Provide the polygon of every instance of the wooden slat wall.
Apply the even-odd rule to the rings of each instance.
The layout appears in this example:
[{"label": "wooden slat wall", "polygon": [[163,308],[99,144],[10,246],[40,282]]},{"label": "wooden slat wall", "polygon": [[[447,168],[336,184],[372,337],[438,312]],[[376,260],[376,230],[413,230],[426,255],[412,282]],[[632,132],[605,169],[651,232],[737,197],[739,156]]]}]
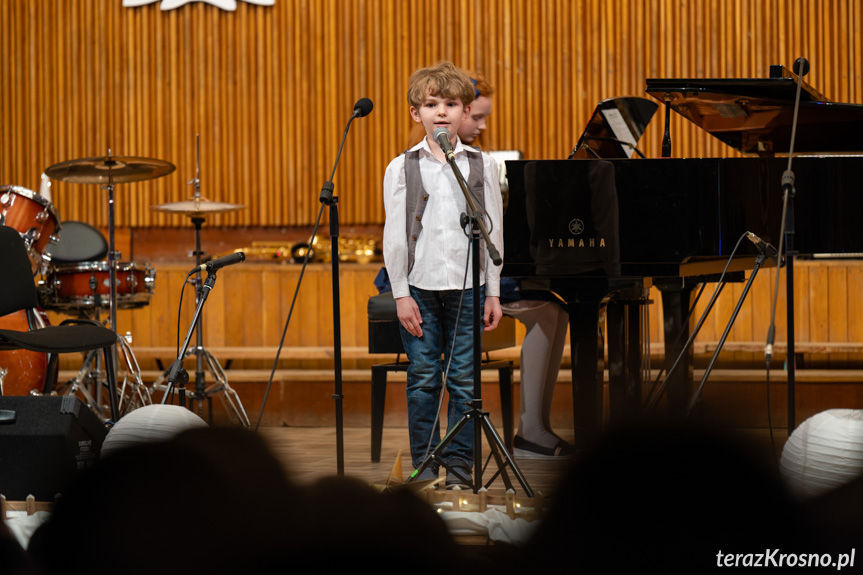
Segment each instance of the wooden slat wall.
[{"label": "wooden slat wall", "polygon": [[[859,295],[863,292],[863,261],[826,261],[796,260],[794,269],[795,343],[863,343],[863,304]],[[728,335],[728,342],[752,342],[762,345],[766,342],[773,304],[772,299],[776,285],[776,269],[771,268],[760,271]],[[743,292],[744,283],[727,284],[697,337],[695,342],[715,342],[719,341]],[[834,367],[858,366],[863,358],[862,353],[803,353],[803,359],[809,366]],[[775,344],[787,343],[786,285],[784,272],[780,275],[775,320]],[[653,287],[651,294],[649,337],[652,342],[663,342],[664,338],[661,322],[662,306],[660,293]],[[756,367],[763,366],[764,352],[726,351],[719,357],[733,364],[748,363]],[[702,315],[716,285],[708,284],[696,308],[692,325]]]},{"label": "wooden slat wall", "polygon": [[[205,346],[210,348],[278,346],[299,277],[300,266],[248,263],[221,274],[206,303],[203,316]],[[815,262],[800,260],[795,264],[796,342],[863,343],[863,265],[860,261]],[[178,335],[177,318],[181,288],[189,268],[188,264],[156,264],[156,289],[147,307],[118,311],[118,332],[131,334],[134,348],[172,347],[183,341],[193,316],[195,306],[192,286],[187,284]],[[333,331],[330,265],[317,264],[307,268],[285,341],[287,347],[332,348]],[[368,348],[367,301],[377,292],[372,283],[379,267],[375,264],[340,265],[341,342],[344,347]],[[757,277],[728,338],[728,342],[763,343],[767,336],[776,269],[764,269]],[[721,336],[743,289],[743,283],[726,286],[697,338],[696,343],[717,342]],[[809,366],[830,367],[860,367],[863,354],[823,354],[803,356]],[[763,353],[723,351],[720,365],[763,367]],[[661,297],[654,289],[651,293],[649,340],[653,343],[664,342],[661,321]],[[776,320],[776,343],[786,343],[785,287],[783,274],[780,281]],[[316,369],[331,365],[323,360],[309,359],[289,362],[291,366]],[[232,366],[263,369],[273,366],[270,360],[249,360]],[[716,285],[707,285],[694,316],[700,317]],[[54,325],[68,316],[51,311],[48,318]],[[516,343],[520,344],[524,336],[524,325],[516,323]],[[357,360],[345,359],[345,368],[360,366]],[[141,360],[142,368],[153,369],[153,361]]]},{"label": "wooden slat wall", "polygon": [[[212,218],[212,226],[307,226],[315,221],[321,184],[329,177],[346,121],[357,98],[370,97],[376,104],[371,116],[355,121],[335,181],[343,223],[380,224],[384,219],[379,187],[387,162],[404,148],[410,125],[405,98],[407,79],[413,69],[444,58],[486,74],[497,90],[494,112],[483,144],[486,149],[519,149],[530,159],[566,157],[597,102],[607,97],[643,94],[646,77],[763,77],[774,62],[788,66],[801,54],[813,62],[808,81],[836,101],[863,103],[863,7],[860,0],[503,0],[278,0],[273,8],[240,3],[235,13],[197,2],[163,13],[157,4],[124,9],[120,0],[3,0],[0,13],[0,182],[38,189],[41,171],[57,162],[107,154],[154,157],[175,163],[177,172],[158,180],[117,186],[117,224],[126,228],[180,225],[179,218],[149,211],[151,205],[187,199],[194,191],[186,183],[195,176],[195,134],[201,134],[202,193],[210,199],[246,204],[248,209]],[[96,187],[57,183],[52,190],[62,217],[107,225],[107,203],[103,192]],[[728,148],[678,121],[671,132],[676,156],[733,156]],[[662,121],[654,121],[641,143],[648,156],[659,156]]]}]

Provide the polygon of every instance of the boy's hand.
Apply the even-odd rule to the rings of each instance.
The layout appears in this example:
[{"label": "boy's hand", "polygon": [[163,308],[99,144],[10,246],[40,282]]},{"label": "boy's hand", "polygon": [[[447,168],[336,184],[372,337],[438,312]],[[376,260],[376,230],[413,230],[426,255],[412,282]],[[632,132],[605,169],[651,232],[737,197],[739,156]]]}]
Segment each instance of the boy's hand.
[{"label": "boy's hand", "polygon": [[484,323],[484,331],[491,331],[497,327],[502,316],[502,313],[499,301],[499,297],[495,296],[486,296],[485,300],[483,321]]},{"label": "boy's hand", "polygon": [[397,307],[397,316],[402,326],[412,335],[421,338],[423,333],[421,328],[422,320],[418,307],[414,299],[409,296],[395,299]]}]

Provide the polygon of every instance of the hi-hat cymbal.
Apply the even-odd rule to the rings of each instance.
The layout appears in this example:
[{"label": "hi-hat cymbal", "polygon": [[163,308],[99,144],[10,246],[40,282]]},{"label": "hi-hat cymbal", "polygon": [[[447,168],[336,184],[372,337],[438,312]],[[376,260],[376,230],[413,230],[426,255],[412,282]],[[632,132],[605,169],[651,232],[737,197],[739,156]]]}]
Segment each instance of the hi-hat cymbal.
[{"label": "hi-hat cymbal", "polygon": [[221,202],[210,201],[205,198],[199,197],[184,201],[151,206],[150,209],[157,212],[174,213],[202,217],[208,214],[212,214],[245,209],[245,205],[236,204]]},{"label": "hi-hat cymbal", "polygon": [[167,161],[149,158],[139,157],[108,156],[77,159],[59,163],[46,169],[45,174],[54,179],[66,182],[84,184],[113,184],[134,182],[157,178],[168,174],[176,170],[175,166]]}]

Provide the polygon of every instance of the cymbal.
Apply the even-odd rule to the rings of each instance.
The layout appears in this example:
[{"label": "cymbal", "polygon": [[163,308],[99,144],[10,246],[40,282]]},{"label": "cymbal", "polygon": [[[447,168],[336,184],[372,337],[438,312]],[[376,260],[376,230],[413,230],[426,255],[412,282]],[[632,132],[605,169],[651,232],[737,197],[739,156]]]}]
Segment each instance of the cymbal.
[{"label": "cymbal", "polygon": [[208,214],[213,214],[245,209],[245,205],[211,201],[201,197],[188,200],[171,203],[150,206],[150,210],[159,212],[183,214],[185,215],[202,217]]},{"label": "cymbal", "polygon": [[153,179],[169,174],[176,169],[174,165],[166,161],[156,159],[140,157],[107,156],[77,159],[59,163],[46,169],[45,174],[54,179],[70,183],[89,184],[127,183]]}]

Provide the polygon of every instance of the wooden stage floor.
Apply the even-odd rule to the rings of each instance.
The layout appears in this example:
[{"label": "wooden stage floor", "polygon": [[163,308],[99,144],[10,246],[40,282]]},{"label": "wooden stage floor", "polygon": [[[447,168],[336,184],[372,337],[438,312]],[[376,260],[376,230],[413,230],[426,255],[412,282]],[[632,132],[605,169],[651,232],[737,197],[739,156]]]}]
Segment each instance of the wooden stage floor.
[{"label": "wooden stage floor", "polygon": [[[299,484],[309,484],[322,477],[337,475],[336,432],[334,427],[261,427],[259,431],[288,471],[289,477]],[[365,427],[345,427],[344,432],[344,475],[371,484],[385,483],[401,451],[401,471],[405,479],[412,472],[407,427],[388,427],[384,429],[380,463],[371,462],[370,448],[371,430]],[[573,462],[569,460],[531,459],[516,458],[516,462],[531,489],[547,497],[553,497],[561,487],[560,482]],[[768,430],[759,428],[730,430],[755,445],[767,465],[778,460],[787,435],[785,429],[775,429],[773,446]],[[502,495],[506,490],[502,480],[499,476],[489,488],[490,494]],[[497,469],[493,461],[483,473],[484,482],[488,481]],[[570,442],[573,438],[573,430],[557,430],[559,435]],[[517,495],[525,494],[516,478],[510,474]],[[489,456],[488,443],[483,446],[483,460]],[[776,449],[776,459],[771,452]]]},{"label": "wooden stage floor", "polygon": [[[299,484],[310,484],[321,477],[338,475],[336,439],[335,427],[261,427],[259,432],[266,440],[274,453],[288,471],[289,477]],[[386,482],[401,451],[401,475],[405,480],[413,470],[411,463],[407,427],[388,427],[384,429],[380,463],[371,462],[371,429],[359,427],[346,427],[343,434],[344,448],[344,475],[358,479],[369,484],[382,484]],[[527,459],[520,458],[515,461],[531,489],[550,497],[557,488],[561,478],[571,464],[571,460]],[[499,476],[489,487],[490,494],[503,494],[506,486]],[[498,467],[492,461],[483,474],[485,484],[491,479]],[[511,472],[510,477],[517,494],[525,494],[518,481]],[[572,441],[572,430],[557,431],[563,438]],[[488,458],[489,452],[488,444],[484,442],[483,459]]]}]

